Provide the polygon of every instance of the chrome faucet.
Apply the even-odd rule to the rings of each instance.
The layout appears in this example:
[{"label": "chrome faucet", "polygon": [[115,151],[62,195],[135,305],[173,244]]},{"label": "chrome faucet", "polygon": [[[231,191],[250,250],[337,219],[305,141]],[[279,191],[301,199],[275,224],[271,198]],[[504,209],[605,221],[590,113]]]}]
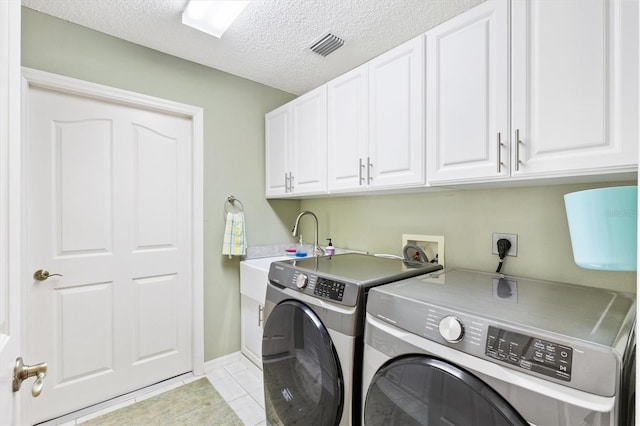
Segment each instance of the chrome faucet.
[{"label": "chrome faucet", "polygon": [[316,216],[313,212],[309,211],[302,211],[296,219],[295,224],[292,230],[292,234],[294,237],[298,235],[298,227],[301,217],[308,214],[312,216],[314,220],[315,225],[314,232],[314,257],[322,256],[324,254],[324,250],[318,245],[318,220]]}]

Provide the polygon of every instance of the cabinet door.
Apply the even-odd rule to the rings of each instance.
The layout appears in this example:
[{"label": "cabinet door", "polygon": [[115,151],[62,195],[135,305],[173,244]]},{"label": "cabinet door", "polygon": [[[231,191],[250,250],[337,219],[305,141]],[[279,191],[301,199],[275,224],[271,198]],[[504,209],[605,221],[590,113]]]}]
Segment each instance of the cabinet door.
[{"label": "cabinet door", "polygon": [[326,84],[302,96],[291,102],[292,122],[291,165],[292,173],[291,190],[295,195],[314,193],[321,193],[326,192],[327,186],[327,107]]},{"label": "cabinet door", "polygon": [[327,166],[329,191],[338,190],[359,189],[367,184],[365,166],[367,155],[367,124],[368,105],[367,92],[367,64],[331,81],[327,84],[328,100],[328,151]]},{"label": "cabinet door", "polygon": [[509,132],[509,47],[508,2],[504,0],[490,0],[438,26],[426,33],[426,83],[427,105],[426,111],[427,135],[427,181],[431,183],[455,181],[504,178],[509,176]]},{"label": "cabinet door", "polygon": [[369,148],[371,185],[377,187],[420,184],[425,183],[423,118],[424,106],[424,37],[420,36],[393,49],[369,62]]},{"label": "cabinet door", "polygon": [[265,115],[265,153],[266,163],[265,167],[266,173],[266,193],[267,197],[285,195],[288,191],[288,187],[286,177],[290,170],[288,164],[289,164],[290,126],[290,106],[287,104]]},{"label": "cabinet door", "polygon": [[262,319],[263,311],[263,307],[258,301],[241,294],[241,352],[247,356],[253,363],[262,369],[262,344],[263,324]]},{"label": "cabinet door", "polygon": [[512,138],[519,131],[518,150],[514,150],[514,175],[547,174],[588,174],[638,164],[638,2],[621,0],[514,0],[512,4],[513,61],[512,66],[513,89]]}]

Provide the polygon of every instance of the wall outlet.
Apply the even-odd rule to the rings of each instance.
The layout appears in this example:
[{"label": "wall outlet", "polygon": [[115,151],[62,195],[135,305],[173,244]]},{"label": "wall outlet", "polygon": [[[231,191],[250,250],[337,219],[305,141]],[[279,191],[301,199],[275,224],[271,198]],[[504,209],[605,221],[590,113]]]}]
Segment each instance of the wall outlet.
[{"label": "wall outlet", "polygon": [[445,261],[444,236],[417,235],[415,234],[403,234],[403,247],[407,244],[414,244],[424,251],[429,261],[433,260],[437,256],[438,258],[437,263],[445,267]]},{"label": "wall outlet", "polygon": [[511,248],[506,252],[507,256],[517,256],[517,242],[518,238],[517,234],[497,233],[492,233],[492,254],[498,255],[497,241],[503,238],[509,240],[511,243]]}]

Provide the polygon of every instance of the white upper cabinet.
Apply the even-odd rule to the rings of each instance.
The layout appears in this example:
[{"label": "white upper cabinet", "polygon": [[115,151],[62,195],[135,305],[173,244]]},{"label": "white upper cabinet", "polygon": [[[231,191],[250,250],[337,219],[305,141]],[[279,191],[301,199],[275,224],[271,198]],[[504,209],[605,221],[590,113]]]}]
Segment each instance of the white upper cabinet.
[{"label": "white upper cabinet", "polygon": [[328,191],[352,190],[367,186],[365,166],[368,154],[368,73],[368,65],[363,65],[327,83],[328,109]]},{"label": "white upper cabinet", "polygon": [[298,194],[325,193],[327,189],[327,97],[326,86],[322,86],[294,100],[291,105],[292,109],[293,141],[291,148],[292,157],[290,184],[291,193]]},{"label": "white upper cabinet", "polygon": [[325,193],[327,189],[326,171],[327,157],[327,108],[326,85],[314,90],[265,115],[266,157],[266,196],[293,196]]},{"label": "white upper cabinet", "polygon": [[490,0],[427,32],[427,181],[432,184],[454,182],[487,182],[507,179],[558,178],[632,171],[637,170],[638,146],[638,5],[636,1],[613,0]]},{"label": "white upper cabinet", "polygon": [[512,5],[512,136],[515,144],[515,131],[519,134],[518,149],[513,149],[514,175],[571,173],[588,174],[621,168],[637,167],[638,149],[638,2],[623,0],[564,0],[560,1],[530,0],[513,0]]},{"label": "white upper cabinet", "polygon": [[473,179],[489,176],[501,178],[509,176],[508,154],[509,116],[509,52],[508,3],[503,0],[490,0],[438,26],[426,33],[427,52],[426,69],[427,180],[431,182]]},{"label": "white upper cabinet", "polygon": [[291,117],[290,106],[287,104],[265,115],[265,139],[266,175],[266,196],[277,196],[289,194],[289,176],[290,172],[289,163],[289,147],[291,143]]},{"label": "white upper cabinet", "polygon": [[425,184],[423,116],[424,112],[424,37],[418,37],[391,50],[360,67],[328,83],[328,188],[330,192],[351,192],[382,188],[420,186]]},{"label": "white upper cabinet", "polygon": [[369,67],[369,161],[365,165],[367,179],[372,187],[414,186],[425,184],[424,115],[424,37],[420,36],[393,49],[370,61]]}]

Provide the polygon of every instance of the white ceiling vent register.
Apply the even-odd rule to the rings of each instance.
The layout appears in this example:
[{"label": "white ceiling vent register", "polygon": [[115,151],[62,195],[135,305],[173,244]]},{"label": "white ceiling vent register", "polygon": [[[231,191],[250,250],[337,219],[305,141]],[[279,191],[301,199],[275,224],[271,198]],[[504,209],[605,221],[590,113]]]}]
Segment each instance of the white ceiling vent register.
[{"label": "white ceiling vent register", "polygon": [[309,50],[322,56],[325,57],[327,56],[339,48],[344,44],[344,40],[331,33],[327,33],[322,36],[309,47]]}]

